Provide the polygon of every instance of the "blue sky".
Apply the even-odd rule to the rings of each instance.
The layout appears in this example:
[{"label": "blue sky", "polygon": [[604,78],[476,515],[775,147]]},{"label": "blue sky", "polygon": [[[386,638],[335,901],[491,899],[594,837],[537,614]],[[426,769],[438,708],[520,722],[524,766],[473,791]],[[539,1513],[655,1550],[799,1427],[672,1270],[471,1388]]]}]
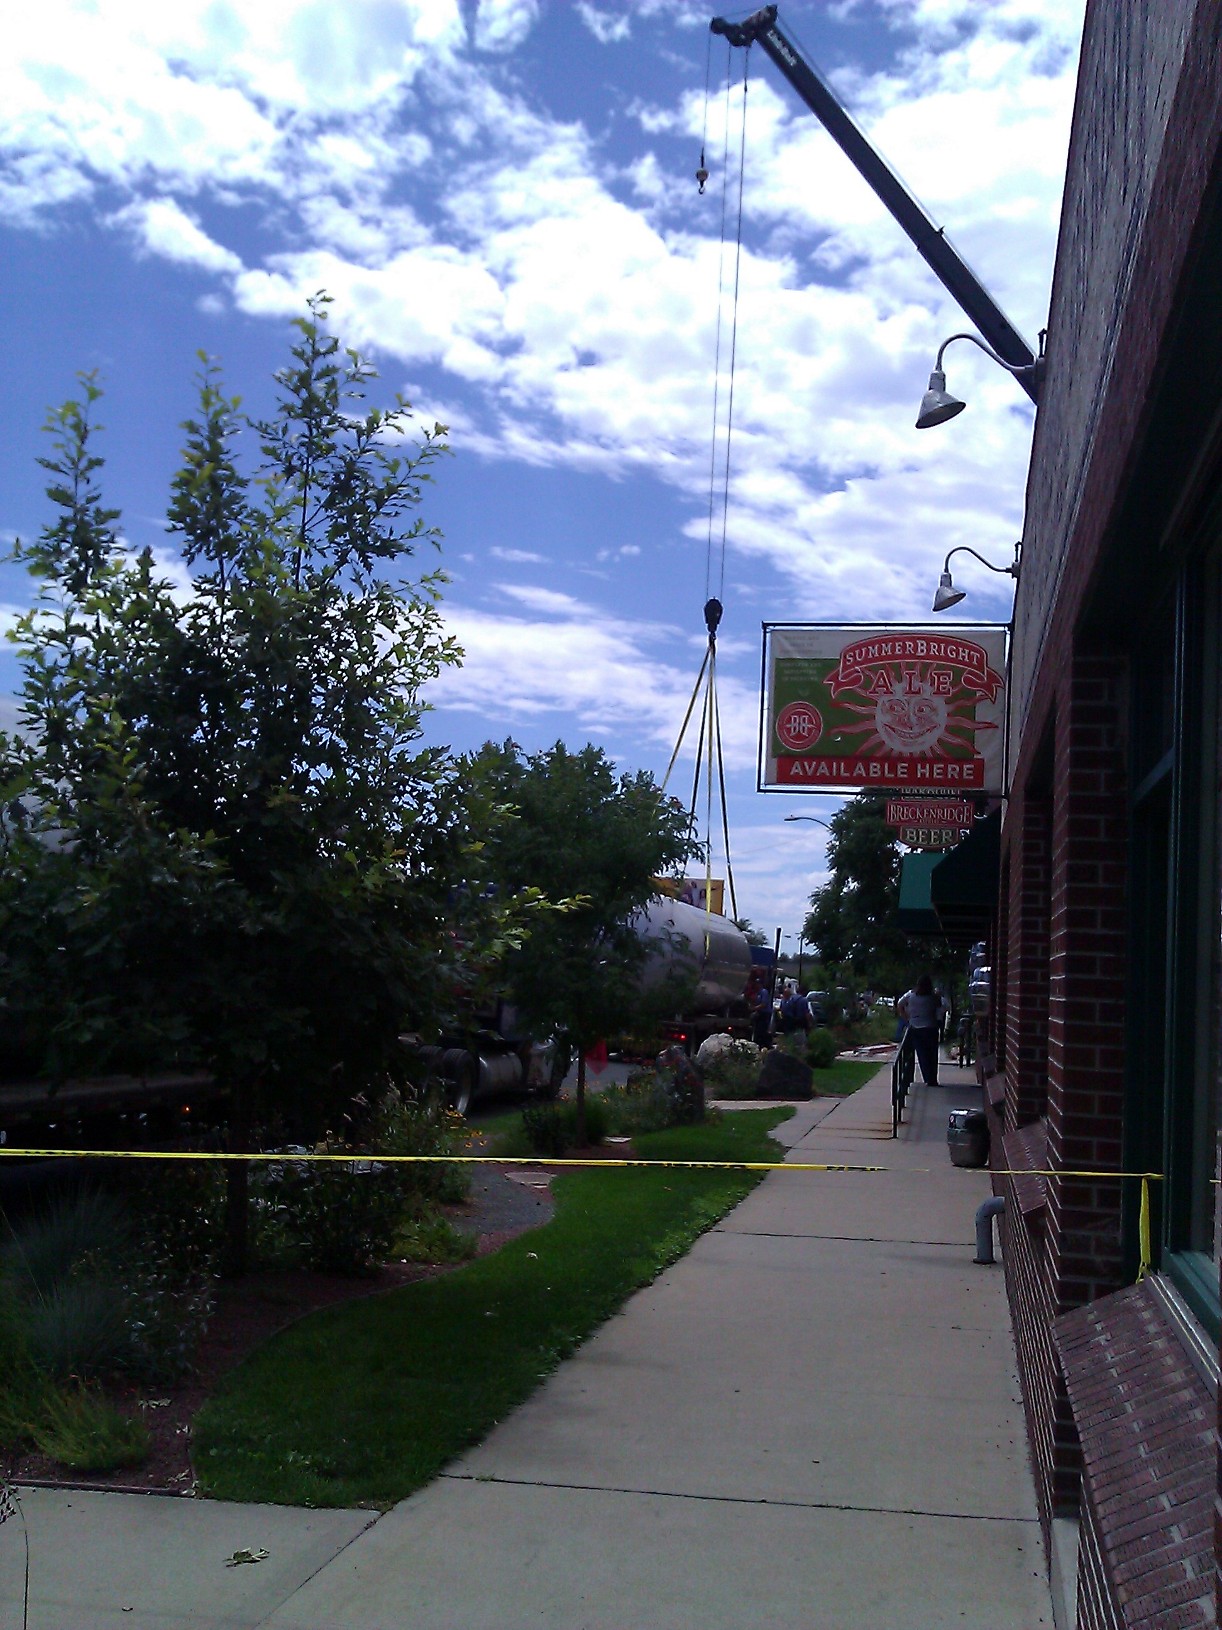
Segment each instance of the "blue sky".
[{"label": "blue sky", "polygon": [[[716,322],[721,305],[725,353],[732,258],[720,248],[727,47],[715,40],[707,113],[708,6],[677,0],[572,5],[554,0],[175,0],[47,0],[10,18],[0,76],[0,251],[5,269],[6,388],[0,399],[0,541],[35,533],[48,517],[37,460],[46,407],[71,395],[77,370],[100,371],[107,491],[133,547],[168,553],[162,522],[199,349],[219,357],[228,387],[257,412],[307,293],[329,289],[338,330],[377,359],[385,387],[451,427],[452,449],[424,511],[444,531],[445,615],[467,658],[431,692],[430,736],[461,750],[510,735],[528,748],[597,741],[625,768],[665,771],[703,653]],[[750,70],[733,448],[718,663],[738,909],[760,927],[794,934],[824,870],[823,830],[782,816],[833,812],[832,797],[755,793],[761,621],[925,617],[946,548],[968,542],[1004,565],[1020,530],[1031,408],[1007,376],[965,344],[947,354],[950,385],[970,409],[936,432],[912,424],[939,342],[968,325],[868,190],[758,50]],[[1045,324],[1082,16],[1075,0],[828,0],[782,6],[781,19],[1030,342]],[[1008,617],[1011,584],[965,563],[963,613],[986,621]],[[0,628],[30,597],[23,577],[0,566]],[[17,668],[0,655],[0,723],[10,722]],[[731,138],[737,148],[742,56],[734,53]],[[693,179],[705,127],[711,182],[701,198]],[[712,587],[722,586],[718,519]]]}]

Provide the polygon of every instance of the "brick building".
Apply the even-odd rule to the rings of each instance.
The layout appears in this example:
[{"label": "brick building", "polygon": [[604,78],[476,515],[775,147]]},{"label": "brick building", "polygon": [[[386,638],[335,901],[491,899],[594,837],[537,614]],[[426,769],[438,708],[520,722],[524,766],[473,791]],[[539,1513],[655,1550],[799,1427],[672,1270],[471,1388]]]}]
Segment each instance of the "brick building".
[{"label": "brick building", "polygon": [[[1006,1268],[1040,1507],[1056,1582],[1066,1580],[1065,1623],[1085,1629],[1214,1625],[1217,1621],[1219,1266],[1219,1116],[1222,997],[1222,709],[1219,705],[1222,592],[1222,12],[1219,0],[1089,0],[1049,323],[1048,360],[1032,451],[1013,643],[1010,794],[1002,827],[1000,897],[991,928],[996,993],[985,1087],[994,1141],[995,1189],[1005,1196]],[[1142,1278],[1142,1182],[1084,1174],[1124,1171],[1162,1174],[1148,1185],[1151,1271]]]}]

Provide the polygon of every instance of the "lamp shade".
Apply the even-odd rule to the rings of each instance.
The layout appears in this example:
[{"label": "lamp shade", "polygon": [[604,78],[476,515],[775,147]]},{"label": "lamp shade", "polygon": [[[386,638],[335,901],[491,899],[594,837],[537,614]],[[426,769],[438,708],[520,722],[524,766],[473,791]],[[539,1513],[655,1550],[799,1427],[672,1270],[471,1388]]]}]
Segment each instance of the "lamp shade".
[{"label": "lamp shade", "polygon": [[929,428],[942,424],[955,416],[965,408],[966,404],[946,391],[945,373],[935,369],[930,375],[929,386],[923,398],[916,422],[916,428]]},{"label": "lamp shade", "polygon": [[932,608],[933,612],[940,612],[960,602],[965,596],[965,591],[959,590],[954,587],[950,570],[946,570],[941,574],[939,586],[935,593]]}]

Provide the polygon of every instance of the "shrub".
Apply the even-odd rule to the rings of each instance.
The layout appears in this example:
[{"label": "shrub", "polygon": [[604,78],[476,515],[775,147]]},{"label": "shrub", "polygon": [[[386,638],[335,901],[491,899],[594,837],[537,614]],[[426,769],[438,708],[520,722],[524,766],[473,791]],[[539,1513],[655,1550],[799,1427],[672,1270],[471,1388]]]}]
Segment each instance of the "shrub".
[{"label": "shrub", "polygon": [[[559,1158],[578,1145],[577,1105],[575,1099],[564,1098],[550,1102],[528,1104],[522,1114],[523,1127],[532,1151],[538,1155]],[[585,1104],[586,1142],[599,1145],[609,1133],[610,1113],[601,1095],[587,1097]]]},{"label": "shrub", "polygon": [[79,1274],[83,1261],[106,1262],[127,1236],[127,1221],[122,1204],[114,1195],[100,1189],[79,1189],[56,1196],[45,1210],[11,1231],[11,1238],[0,1253],[0,1262],[10,1272],[18,1295],[28,1298],[49,1298],[60,1284]]},{"label": "shrub", "polygon": [[676,1107],[669,1078],[652,1068],[644,1068],[631,1073],[623,1085],[608,1088],[599,1096],[608,1113],[611,1130],[618,1134],[631,1136],[665,1129],[675,1124]]},{"label": "shrub", "polygon": [[[372,1153],[392,1155],[436,1155],[459,1154],[465,1147],[467,1132],[465,1118],[450,1109],[440,1093],[419,1094],[393,1089],[384,1095],[373,1117],[364,1143]],[[464,1165],[429,1161],[398,1168],[400,1187],[405,1199],[415,1195],[435,1203],[455,1203],[467,1197],[470,1187],[470,1170]]]},{"label": "shrub", "polygon": [[139,1462],[148,1451],[149,1433],[142,1422],[124,1415],[117,1407],[83,1385],[60,1392],[48,1391],[36,1418],[31,1422],[30,1435],[37,1447],[67,1468],[84,1472],[104,1472]]},{"label": "shrub", "polygon": [[426,1215],[408,1221],[401,1226],[393,1242],[392,1252],[396,1259],[404,1262],[425,1264],[468,1261],[475,1255],[477,1244],[476,1236],[454,1227],[446,1218],[434,1215]]},{"label": "shrub", "polygon": [[129,1237],[122,1204],[110,1193],[83,1189],[57,1196],[47,1209],[14,1231],[2,1254],[13,1291],[12,1315],[18,1321],[25,1350],[37,1370],[60,1379],[72,1375],[96,1376],[116,1368],[126,1348],[123,1291],[117,1261]]},{"label": "shrub", "polygon": [[[398,1179],[401,1168],[381,1166],[369,1160],[354,1157],[335,1161],[295,1163],[290,1160],[267,1167],[261,1179],[261,1197],[307,1265],[314,1270],[352,1276],[368,1274],[388,1257],[406,1205]],[[352,1151],[324,1141],[314,1153],[352,1155]]]},{"label": "shrub", "polygon": [[312,1269],[349,1275],[366,1275],[393,1254],[395,1238],[407,1219],[418,1218],[428,1206],[466,1196],[470,1179],[464,1167],[443,1162],[381,1163],[378,1155],[443,1155],[456,1153],[465,1139],[464,1123],[433,1096],[418,1098],[392,1088],[369,1116],[358,1144],[327,1138],[315,1148],[315,1153],[352,1156],[351,1160],[275,1164],[266,1168],[259,1181],[265,1225],[279,1231]]},{"label": "shrub", "polygon": [[146,1172],[128,1194],[131,1209],[130,1244],[120,1255],[127,1342],[124,1367],[150,1385],[171,1384],[190,1372],[200,1343],[213,1312],[223,1238],[223,1178],[205,1163],[175,1163]]},{"label": "shrub", "polygon": [[128,1346],[122,1285],[114,1274],[94,1272],[61,1281],[49,1295],[31,1300],[24,1308],[24,1324],[29,1353],[40,1371],[59,1379],[77,1376],[97,1377],[114,1371],[123,1362]]},{"label": "shrub", "polygon": [[813,1068],[827,1068],[834,1063],[838,1055],[838,1048],[835,1036],[828,1029],[815,1029],[809,1035],[805,1050],[806,1062]]},{"label": "shrub", "polygon": [[99,1377],[123,1369],[155,1384],[177,1380],[189,1369],[212,1310],[220,1236],[220,1179],[200,1167],[176,1164],[171,1172],[140,1164],[111,1191],[83,1190],[58,1198],[49,1209],[17,1230],[3,1253],[12,1284],[10,1317],[19,1326],[24,1351],[37,1370],[52,1377]]},{"label": "shrub", "polygon": [[0,1277],[0,1444],[15,1446],[29,1437],[29,1425],[47,1384],[39,1375],[30,1353],[20,1306],[12,1285],[8,1280]]}]

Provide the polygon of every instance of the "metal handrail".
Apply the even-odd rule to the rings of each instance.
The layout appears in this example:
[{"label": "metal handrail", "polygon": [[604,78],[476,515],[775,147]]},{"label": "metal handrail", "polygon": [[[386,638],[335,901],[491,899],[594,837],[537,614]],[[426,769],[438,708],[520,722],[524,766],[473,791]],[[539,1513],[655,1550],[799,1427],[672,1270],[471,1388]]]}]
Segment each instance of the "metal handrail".
[{"label": "metal handrail", "polygon": [[905,1024],[896,1052],[892,1068],[892,1137],[896,1139],[903,1116],[903,1110],[908,1091],[913,1082],[915,1074],[915,1046],[910,1025]]}]

